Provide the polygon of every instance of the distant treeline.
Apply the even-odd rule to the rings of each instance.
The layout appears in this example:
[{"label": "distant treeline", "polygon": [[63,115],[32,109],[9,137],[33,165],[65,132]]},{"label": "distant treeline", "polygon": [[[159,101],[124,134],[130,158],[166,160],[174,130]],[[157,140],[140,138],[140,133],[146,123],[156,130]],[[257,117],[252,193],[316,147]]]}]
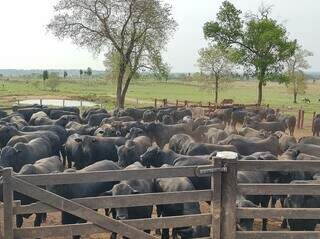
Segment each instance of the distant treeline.
[{"label": "distant treeline", "polygon": [[[44,69],[36,69],[27,70],[19,69],[0,69],[0,75],[4,76],[5,77],[27,77],[25,78],[42,76]],[[68,74],[68,76],[72,77],[76,77],[80,75],[80,69],[45,69],[46,70],[51,73],[55,73],[63,77],[65,70]],[[92,75],[98,76],[101,75],[101,76],[105,74],[105,71],[96,70],[92,70]],[[85,67],[83,71],[85,71]]]},{"label": "distant treeline", "polygon": [[[42,79],[43,74],[43,70],[41,69],[22,70],[18,69],[0,69],[0,77],[7,78],[14,78],[37,79]],[[169,74],[169,80],[192,80],[190,81],[196,80],[200,74],[199,72],[193,73],[179,73],[173,72]],[[65,70],[61,69],[49,69],[48,72],[51,73],[55,73],[61,77],[63,77],[66,71],[68,78],[74,78],[78,79],[82,77],[80,77],[80,70],[74,69]],[[307,79],[312,80],[320,80],[320,72],[314,71],[308,71],[310,72],[305,72]],[[92,70],[92,75],[94,79],[104,79],[106,75],[106,71],[96,70]],[[151,73],[145,73],[147,72],[138,75],[141,80],[146,79],[152,79],[156,77]],[[232,77],[235,80],[248,80],[248,77],[242,74],[233,74]],[[83,77],[85,79],[87,78]]]}]

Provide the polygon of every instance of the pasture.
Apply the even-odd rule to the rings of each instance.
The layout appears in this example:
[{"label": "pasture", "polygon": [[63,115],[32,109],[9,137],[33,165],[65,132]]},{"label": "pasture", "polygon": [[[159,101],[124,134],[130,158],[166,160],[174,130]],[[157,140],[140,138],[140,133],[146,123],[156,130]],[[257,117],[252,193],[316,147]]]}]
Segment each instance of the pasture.
[{"label": "pasture", "polygon": [[[112,109],[115,101],[115,92],[116,86],[114,82],[102,80],[63,80],[58,86],[56,91],[44,90],[42,85],[42,81],[33,79],[27,80],[18,78],[3,82],[0,88],[0,106],[8,106],[20,99],[43,97],[51,98],[80,99],[92,101],[103,104],[107,109]],[[206,90],[199,86],[196,82],[169,80],[168,83],[155,80],[136,80],[129,87],[126,103],[127,106],[137,106],[138,99],[138,106],[154,105],[153,104],[155,98],[161,99],[166,98],[170,101],[180,100],[201,101],[205,103],[209,101],[213,102],[213,95],[210,90]],[[298,104],[293,104],[293,97],[291,92],[285,85],[281,85],[270,81],[264,88],[263,97],[263,104],[268,104],[273,108],[279,108],[284,111],[288,109],[296,111],[301,108],[305,110],[306,114],[306,118],[311,119],[312,112],[318,112],[320,105],[320,82],[316,82],[308,81],[306,92],[302,95],[298,95]],[[251,81],[234,81],[230,83],[221,90],[219,98],[221,102],[224,99],[233,99],[235,103],[246,104],[256,103],[257,94],[257,82],[253,80]],[[306,98],[310,99],[311,103],[304,103],[301,98]]]}]

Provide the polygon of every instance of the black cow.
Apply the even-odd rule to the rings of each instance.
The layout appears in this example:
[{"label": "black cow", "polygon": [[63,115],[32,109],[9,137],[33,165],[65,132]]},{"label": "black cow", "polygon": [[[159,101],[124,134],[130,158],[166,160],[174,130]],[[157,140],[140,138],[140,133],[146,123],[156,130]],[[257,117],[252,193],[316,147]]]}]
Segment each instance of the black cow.
[{"label": "black cow", "polygon": [[97,126],[99,126],[104,119],[110,117],[110,114],[106,113],[98,113],[96,114],[91,114],[88,118],[88,125],[92,127]]},{"label": "black cow", "polygon": [[74,162],[74,167],[77,169],[81,169],[96,162],[107,159],[116,162],[118,161],[117,148],[122,143],[124,143],[124,138],[108,138],[91,136],[87,136],[73,135],[75,136],[70,136],[66,144],[66,151],[68,159],[68,164],[70,168],[71,162]]},{"label": "black cow", "polygon": [[141,109],[127,108],[128,109],[120,110],[117,115],[118,117],[129,116],[135,119],[136,120],[142,120],[144,112],[145,112],[145,109]]},{"label": "black cow", "polygon": [[65,127],[68,133],[68,135],[71,135],[76,133],[82,135],[93,135],[94,133],[97,129],[97,127],[92,127],[87,124],[84,125],[77,122],[71,121]]},{"label": "black cow", "polygon": [[59,137],[62,145],[63,144],[66,142],[66,141],[68,137],[68,134],[65,128],[61,126],[57,125],[46,125],[42,126],[27,126],[22,128],[21,131],[26,132],[46,131],[50,131],[55,132]]},{"label": "black cow", "polygon": [[119,159],[118,163],[120,167],[126,167],[140,160],[140,156],[144,153],[145,153],[148,148],[152,145],[150,138],[149,138],[145,136],[139,136],[139,137],[132,139],[134,140],[129,140],[123,145],[118,148],[118,155]]},{"label": "black cow", "polygon": [[53,109],[51,110],[50,111],[50,112],[48,116],[52,119],[56,120],[65,115],[70,115],[79,116],[79,114],[73,112],[67,111],[57,109]]},{"label": "black cow", "polygon": [[268,151],[277,156],[279,152],[279,139],[274,135],[272,135],[266,139],[257,141],[258,140],[254,140],[238,135],[231,135],[226,139],[222,141],[219,142],[219,144],[227,145],[231,145],[235,146],[238,151],[241,155],[246,155],[244,156],[250,155],[256,152],[263,152]]},{"label": "black cow", "polygon": [[28,124],[26,120],[19,114],[15,113],[9,115],[8,116],[1,119],[1,121],[6,122],[13,125],[17,128],[20,129],[24,127],[24,126],[28,126]]},{"label": "black cow", "polygon": [[248,117],[246,117],[244,124],[245,127],[249,127],[258,130],[265,130],[265,131],[274,133],[278,131],[286,132],[285,131],[285,125],[281,122],[258,122],[253,120]]},{"label": "black cow", "polygon": [[143,122],[152,122],[156,121],[157,115],[156,117],[156,113],[152,110],[146,110],[143,114],[143,119],[142,117]]},{"label": "black cow", "polygon": [[0,119],[8,116],[7,112],[3,111],[5,110],[0,110]]},{"label": "black cow", "polygon": [[[114,185],[111,190],[104,193],[101,195],[108,196],[130,195],[135,194],[145,194],[154,192],[154,184],[153,180],[139,179],[134,180],[122,181],[118,184]],[[126,220],[146,218],[151,218],[152,213],[153,209],[153,205],[149,206],[132,207],[122,208],[115,208],[115,215],[117,220]],[[125,170],[141,170],[145,169],[139,162],[135,162],[135,163],[125,168]],[[116,238],[116,234],[114,232],[111,238]],[[150,233],[150,229],[145,232]]]},{"label": "black cow", "polygon": [[[199,203],[178,203],[176,204],[157,205],[157,212],[158,216],[168,217],[173,216],[177,216],[197,214],[201,214],[200,207]],[[184,177],[178,178],[167,178],[155,179],[155,191],[160,193],[161,192],[166,192],[191,191],[196,190],[192,183],[189,179]],[[175,235],[179,234],[180,229],[184,232],[188,231],[191,232],[191,235],[187,235],[183,238],[192,238],[192,230],[187,230],[191,228],[173,228],[173,234]],[[162,239],[169,239],[169,229],[165,227],[162,231]],[[165,165],[161,167],[169,167],[171,166]]]},{"label": "black cow", "polygon": [[[304,195],[290,195],[285,199],[284,203],[284,207],[287,208],[320,208],[320,196]],[[287,223],[290,230],[293,231],[314,231],[319,221],[318,219],[287,219]],[[300,181],[293,181],[290,183],[295,184],[305,184],[303,185],[312,184],[319,184],[319,181],[312,180],[308,181],[302,181],[298,180]]]},{"label": "black cow", "polygon": [[7,146],[2,149],[0,156],[0,167],[12,167],[15,172],[19,172],[22,167],[26,164],[33,164],[38,160],[44,158],[52,156],[52,152],[50,143],[46,140],[42,138],[39,138],[32,140],[28,143],[18,143],[13,147]]},{"label": "black cow", "polygon": [[[86,183],[72,184],[56,185],[50,188],[50,191],[65,198],[69,199],[91,197],[96,197],[100,195],[104,192],[112,189],[114,185],[120,183],[117,181],[113,182],[108,182]],[[83,169],[78,171],[69,169],[64,172],[68,173],[75,172],[80,173],[84,173],[98,171],[105,171],[118,170],[120,169],[118,165],[111,161],[106,160],[97,162]],[[62,211],[62,225],[68,224],[85,223],[85,220],[72,215]],[[75,236],[72,238],[80,238],[80,236]]]},{"label": "black cow", "polygon": [[173,118],[174,122],[176,122],[176,123],[181,120],[185,117],[187,116],[192,117],[192,111],[189,109],[178,109],[180,110],[175,110],[171,112],[170,113],[170,114]]},{"label": "black cow", "polygon": [[[63,165],[59,157],[55,156],[53,157],[41,159],[37,161],[33,164],[27,164],[23,166],[17,175],[27,175],[48,174],[52,173],[61,172],[63,169]],[[14,200],[18,200],[21,201],[21,205],[27,205],[36,202],[36,200],[22,194],[15,192],[14,195]],[[34,221],[34,225],[35,227],[39,227],[47,215],[43,213],[37,213]],[[28,218],[32,215],[30,214],[26,214],[28,215],[17,215],[16,218],[16,225],[18,228],[22,227],[23,223],[23,218]],[[0,196],[2,202],[2,181],[1,183]]]},{"label": "black cow", "polygon": [[176,134],[183,133],[191,133],[192,129],[192,125],[188,124],[165,125],[161,123],[151,123],[145,127],[145,130],[148,136],[162,148],[163,148],[165,144],[167,144],[172,136]]}]

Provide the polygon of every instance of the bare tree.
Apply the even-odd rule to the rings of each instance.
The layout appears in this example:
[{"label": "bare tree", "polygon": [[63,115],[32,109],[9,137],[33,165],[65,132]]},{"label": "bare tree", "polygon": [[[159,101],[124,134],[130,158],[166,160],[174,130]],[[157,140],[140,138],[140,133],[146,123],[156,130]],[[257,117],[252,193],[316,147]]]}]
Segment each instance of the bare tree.
[{"label": "bare tree", "polygon": [[159,0],[60,0],[55,7],[56,14],[47,27],[59,38],[71,38],[74,43],[82,47],[86,47],[96,53],[103,51],[107,51],[107,57],[117,55],[118,64],[117,79],[117,107],[123,108],[127,91],[132,78],[141,68],[150,66],[153,58],[163,50],[169,39],[176,27],[176,23],[172,17],[170,5],[166,4]]},{"label": "bare tree", "polygon": [[305,78],[306,78],[303,71],[311,67],[306,59],[308,57],[313,56],[313,53],[309,51],[304,49],[300,46],[299,45],[296,51],[296,52],[292,57],[287,60],[287,64],[288,78],[289,80],[287,84],[287,85],[291,92],[292,90],[294,103],[297,103],[297,95],[300,93],[304,93],[305,89],[306,89]]},{"label": "bare tree", "polygon": [[215,45],[212,45],[205,48],[200,49],[199,54],[200,58],[198,60],[198,65],[201,71],[201,78],[200,76],[202,82],[206,83],[206,86],[210,85],[212,89],[213,89],[215,93],[215,97],[214,99],[216,104],[218,101],[218,94],[221,87],[221,83],[226,81],[231,74],[232,63],[228,52],[221,49]]}]

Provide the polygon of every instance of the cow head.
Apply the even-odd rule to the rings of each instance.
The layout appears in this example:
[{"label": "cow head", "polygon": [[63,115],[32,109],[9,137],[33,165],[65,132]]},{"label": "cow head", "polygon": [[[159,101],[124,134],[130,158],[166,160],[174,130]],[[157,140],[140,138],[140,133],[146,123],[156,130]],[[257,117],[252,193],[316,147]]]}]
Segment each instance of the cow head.
[{"label": "cow head", "polygon": [[[103,196],[111,196],[128,195],[139,194],[139,191],[138,191],[128,184],[123,182],[122,183],[116,184],[112,189],[112,190],[104,192],[102,195]],[[127,208],[116,208],[116,219],[119,220],[124,220],[129,219],[129,215],[128,210]]]},{"label": "cow head", "polygon": [[[7,146],[3,148],[0,155],[0,166],[4,168],[7,167],[12,167],[15,172],[19,171],[20,169],[18,163],[20,158],[24,156],[23,155],[22,150],[18,149],[15,147],[14,147]],[[22,144],[20,143],[16,144],[18,145]]]},{"label": "cow head", "polygon": [[128,140],[125,145],[120,146],[117,151],[119,160],[118,161],[119,166],[123,168],[134,163],[134,162],[139,161],[136,150],[136,145],[134,141],[130,140]]},{"label": "cow head", "polygon": [[140,136],[145,136],[145,134],[144,130],[143,130],[139,128],[134,127],[132,128],[131,128],[129,133],[126,135],[126,139],[133,139]]},{"label": "cow head", "polygon": [[162,165],[161,159],[159,158],[161,151],[161,150],[158,146],[154,145],[154,146],[149,147],[145,153],[140,156],[140,160],[141,164],[145,166],[146,167],[154,166],[155,167],[161,167]]}]

